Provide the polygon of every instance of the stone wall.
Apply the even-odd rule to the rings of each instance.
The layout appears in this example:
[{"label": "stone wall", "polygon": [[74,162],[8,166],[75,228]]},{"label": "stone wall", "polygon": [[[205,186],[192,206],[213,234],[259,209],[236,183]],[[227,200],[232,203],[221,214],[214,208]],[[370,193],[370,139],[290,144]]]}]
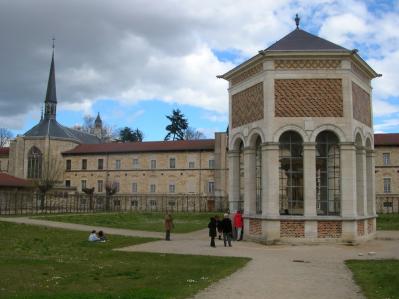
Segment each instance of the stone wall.
[{"label": "stone wall", "polygon": [[238,75],[232,78],[231,80],[231,84],[232,86],[242,82],[261,72],[263,70],[263,66],[261,62],[253,67],[249,68],[250,69],[245,70]]},{"label": "stone wall", "polygon": [[275,95],[275,117],[343,117],[343,104],[342,79],[277,79],[274,81]]},{"label": "stone wall", "polygon": [[341,64],[341,60],[335,60],[331,59],[327,60],[321,60],[301,59],[294,59],[290,60],[278,60],[274,61],[274,66],[276,70],[280,70],[311,69],[335,69],[339,68]]}]

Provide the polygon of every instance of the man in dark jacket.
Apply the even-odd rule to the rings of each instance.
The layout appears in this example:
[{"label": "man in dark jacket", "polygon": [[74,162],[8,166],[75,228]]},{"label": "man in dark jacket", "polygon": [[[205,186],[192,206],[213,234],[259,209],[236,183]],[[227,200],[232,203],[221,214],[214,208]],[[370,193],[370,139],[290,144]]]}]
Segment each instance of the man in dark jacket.
[{"label": "man in dark jacket", "polygon": [[216,219],[213,217],[211,217],[208,225],[209,231],[209,236],[211,237],[211,241],[210,246],[212,247],[216,247],[215,244],[215,238],[217,235],[217,228]]},{"label": "man in dark jacket", "polygon": [[230,219],[228,214],[224,214],[224,219],[222,220],[223,234],[224,244],[225,248],[228,242],[229,247],[231,247],[232,227],[232,223]]}]

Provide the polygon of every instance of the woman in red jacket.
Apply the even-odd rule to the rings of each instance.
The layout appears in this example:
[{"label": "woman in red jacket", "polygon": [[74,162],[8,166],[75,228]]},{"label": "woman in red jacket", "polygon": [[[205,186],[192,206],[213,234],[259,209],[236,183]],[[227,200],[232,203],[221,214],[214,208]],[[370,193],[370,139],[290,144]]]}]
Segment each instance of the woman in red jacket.
[{"label": "woman in red jacket", "polygon": [[243,218],[241,213],[242,212],[238,210],[234,216],[234,226],[236,230],[237,234],[236,236],[236,240],[238,241],[242,240],[242,236],[243,222]]}]

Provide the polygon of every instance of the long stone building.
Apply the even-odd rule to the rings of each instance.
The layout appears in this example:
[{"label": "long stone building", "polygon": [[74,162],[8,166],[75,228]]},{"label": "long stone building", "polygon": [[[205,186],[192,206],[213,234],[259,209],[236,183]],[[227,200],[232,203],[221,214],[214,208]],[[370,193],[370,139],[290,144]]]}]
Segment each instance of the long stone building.
[{"label": "long stone building", "polygon": [[223,75],[218,77],[229,81],[229,197],[231,209],[238,209],[240,200],[244,200],[244,215],[247,238],[263,242],[328,240],[353,242],[372,238],[375,234],[376,220],[374,178],[373,130],[371,96],[372,92],[370,81],[379,75],[353,50],[349,50],[299,29],[299,17],[296,17],[297,28],[277,42]]}]

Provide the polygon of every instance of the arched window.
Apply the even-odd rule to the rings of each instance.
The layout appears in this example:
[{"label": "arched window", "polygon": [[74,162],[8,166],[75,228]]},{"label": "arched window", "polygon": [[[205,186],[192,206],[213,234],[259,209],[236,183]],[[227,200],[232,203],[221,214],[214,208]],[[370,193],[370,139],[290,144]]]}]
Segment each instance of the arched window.
[{"label": "arched window", "polygon": [[297,132],[291,131],[287,131],[280,136],[279,143],[279,160],[280,164],[279,171],[279,187],[280,209],[280,214],[293,215],[303,215],[304,210],[303,185],[303,142],[301,137]]},{"label": "arched window", "polygon": [[338,137],[331,131],[323,131],[316,137],[316,197],[317,215],[339,215],[341,210],[340,171],[340,153]]},{"label": "arched window", "polygon": [[262,211],[262,147],[261,149],[262,145],[261,139],[259,136],[256,141],[255,155],[256,171],[256,213],[261,215]]},{"label": "arched window", "polygon": [[239,180],[239,186],[240,194],[239,201],[237,206],[237,210],[243,210],[244,196],[245,190],[244,185],[245,187],[244,168],[244,145],[242,141],[241,140],[239,147],[239,171],[240,175]]},{"label": "arched window", "polygon": [[42,171],[42,154],[40,150],[36,147],[32,147],[29,152],[28,155],[28,170],[27,177],[31,179],[36,179],[41,177]]}]

